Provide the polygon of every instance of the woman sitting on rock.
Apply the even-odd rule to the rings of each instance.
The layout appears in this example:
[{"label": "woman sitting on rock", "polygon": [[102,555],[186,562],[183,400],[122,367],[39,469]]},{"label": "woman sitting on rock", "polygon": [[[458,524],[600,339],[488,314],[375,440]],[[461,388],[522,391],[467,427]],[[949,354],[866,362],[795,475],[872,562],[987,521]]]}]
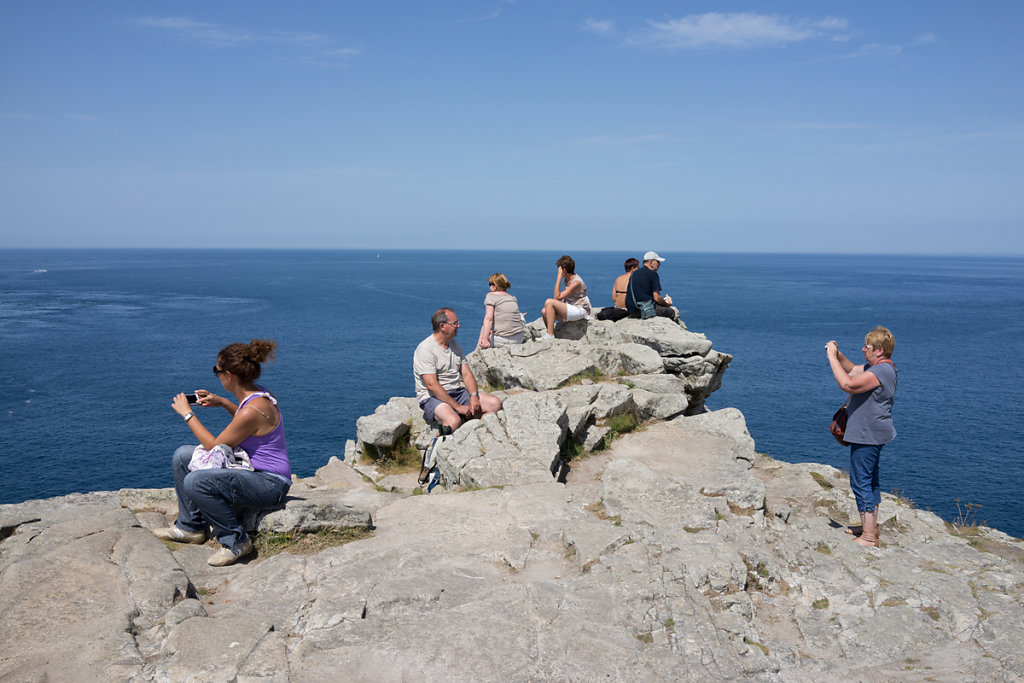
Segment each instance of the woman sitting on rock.
[{"label": "woman sitting on rock", "polygon": [[[575,273],[575,262],[569,255],[563,255],[556,261],[557,269],[556,281],[554,287],[553,298],[547,299],[542,310],[542,317],[546,326],[546,332],[542,338],[547,339],[554,337],[554,326],[556,321],[575,321],[589,318],[591,313],[591,306],[587,293],[587,288],[581,277]],[[564,289],[560,289],[560,285],[564,280]]]},{"label": "woman sitting on rock", "polygon": [[240,448],[247,453],[253,470],[228,468],[190,470],[189,465],[196,447],[192,445],[179,447],[171,458],[179,510],[174,526],[153,531],[159,538],[175,542],[200,544],[205,542],[207,525],[212,527],[214,535],[223,547],[209,558],[208,563],[214,566],[226,566],[251,553],[253,548],[245,529],[236,516],[236,508],[264,508],[276,506],[283,501],[291,485],[291,472],[283,428],[283,417],[273,395],[254,382],[261,374],[261,363],[273,356],[277,344],[270,340],[253,340],[248,344],[234,343],[221,350],[213,369],[225,390],[234,395],[238,403],[203,390],[197,391],[198,405],[205,407],[221,406],[234,417],[220,435],[214,436],[192,411],[185,394],[180,393],[173,398],[172,407],[184,420],[204,449],[211,451],[219,444]]},{"label": "woman sitting on rock", "polygon": [[524,342],[524,326],[523,315],[519,310],[516,297],[506,292],[510,287],[510,283],[503,273],[493,273],[488,280],[490,291],[485,298],[485,316],[481,330],[478,345],[481,349],[519,344]]},{"label": "woman sitting on rock", "polygon": [[850,444],[850,485],[855,497],[861,521],[861,526],[848,528],[846,532],[854,535],[856,542],[867,547],[878,547],[878,507],[881,501],[879,478],[879,462],[883,445],[893,440],[896,434],[892,421],[892,410],[897,384],[897,370],[890,359],[894,349],[894,337],[888,329],[878,326],[867,334],[862,349],[866,363],[856,366],[838,350],[837,342],[833,340],[826,344],[827,357],[836,382],[843,391],[851,395],[847,402],[848,420],[843,439]]}]

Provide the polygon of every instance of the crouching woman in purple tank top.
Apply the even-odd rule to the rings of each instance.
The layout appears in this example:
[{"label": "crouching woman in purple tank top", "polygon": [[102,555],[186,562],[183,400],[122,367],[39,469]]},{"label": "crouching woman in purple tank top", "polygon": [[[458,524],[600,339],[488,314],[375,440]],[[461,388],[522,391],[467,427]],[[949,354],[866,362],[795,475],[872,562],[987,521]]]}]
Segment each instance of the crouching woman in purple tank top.
[{"label": "crouching woman in purple tank top", "polygon": [[244,450],[253,469],[238,468],[197,469],[191,472],[189,466],[196,447],[191,445],[178,448],[171,459],[179,510],[174,526],[153,531],[160,538],[181,543],[204,543],[208,525],[223,547],[208,559],[211,566],[226,566],[251,553],[253,547],[243,526],[237,518],[237,508],[264,508],[276,506],[283,501],[291,485],[291,473],[283,427],[283,418],[275,397],[254,381],[261,375],[261,363],[273,357],[277,344],[270,340],[252,340],[249,344],[234,343],[221,350],[213,369],[225,390],[234,395],[238,403],[203,390],[197,391],[198,405],[204,407],[221,407],[234,417],[219,435],[214,436],[192,411],[185,394],[180,393],[173,398],[172,408],[181,416],[203,448],[211,452],[219,444]]}]

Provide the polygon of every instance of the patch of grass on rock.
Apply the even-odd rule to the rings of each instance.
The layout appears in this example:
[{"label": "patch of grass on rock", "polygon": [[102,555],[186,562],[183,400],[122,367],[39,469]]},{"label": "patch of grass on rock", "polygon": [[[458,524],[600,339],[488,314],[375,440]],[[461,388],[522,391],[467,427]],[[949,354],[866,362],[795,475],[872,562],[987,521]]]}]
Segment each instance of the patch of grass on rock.
[{"label": "patch of grass on rock", "polygon": [[297,555],[311,555],[319,553],[328,548],[342,545],[372,536],[372,532],[364,528],[353,527],[341,529],[322,529],[318,531],[309,533],[297,532],[262,532],[253,536],[252,541],[260,557],[266,558],[284,552]]},{"label": "patch of grass on rock", "polygon": [[370,461],[380,472],[387,474],[394,474],[414,472],[418,473],[422,462],[422,452],[411,444],[407,435],[392,447],[376,447],[369,444],[363,444],[363,462]]},{"label": "patch of grass on rock", "polygon": [[834,488],[832,483],[828,481],[825,476],[815,471],[808,472],[812,478],[817,483],[824,489],[829,490]]},{"label": "patch of grass on rock", "polygon": [[561,383],[558,388],[582,384],[586,380],[593,382],[599,382],[605,378],[605,373],[599,368],[593,367],[589,369],[571,376]]},{"label": "patch of grass on rock", "polygon": [[612,434],[619,435],[629,433],[637,429],[639,425],[639,419],[633,412],[626,412],[615,415],[608,419],[607,426],[610,430]]}]

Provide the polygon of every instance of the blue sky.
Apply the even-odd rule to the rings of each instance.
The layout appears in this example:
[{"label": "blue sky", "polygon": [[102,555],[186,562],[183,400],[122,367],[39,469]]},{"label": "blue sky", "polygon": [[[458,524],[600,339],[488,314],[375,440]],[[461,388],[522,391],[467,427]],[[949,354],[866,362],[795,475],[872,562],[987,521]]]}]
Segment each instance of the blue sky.
[{"label": "blue sky", "polygon": [[692,251],[1024,254],[1024,2],[648,2],[553,0],[479,1],[167,2],[7,0],[0,9],[0,247],[196,247],[594,249]]}]

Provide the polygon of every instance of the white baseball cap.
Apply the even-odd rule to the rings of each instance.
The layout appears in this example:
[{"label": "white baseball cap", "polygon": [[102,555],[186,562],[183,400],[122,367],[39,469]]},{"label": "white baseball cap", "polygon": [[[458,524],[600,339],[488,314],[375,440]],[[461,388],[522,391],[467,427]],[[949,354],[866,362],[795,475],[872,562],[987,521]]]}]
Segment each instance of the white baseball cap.
[{"label": "white baseball cap", "polygon": [[643,263],[652,260],[656,260],[663,263],[666,259],[662,257],[657,253],[653,251],[647,251],[643,257]]}]

